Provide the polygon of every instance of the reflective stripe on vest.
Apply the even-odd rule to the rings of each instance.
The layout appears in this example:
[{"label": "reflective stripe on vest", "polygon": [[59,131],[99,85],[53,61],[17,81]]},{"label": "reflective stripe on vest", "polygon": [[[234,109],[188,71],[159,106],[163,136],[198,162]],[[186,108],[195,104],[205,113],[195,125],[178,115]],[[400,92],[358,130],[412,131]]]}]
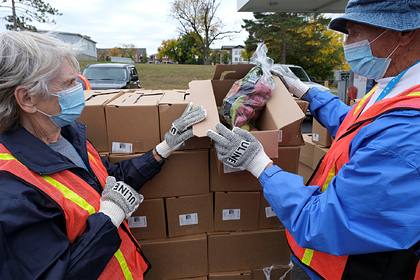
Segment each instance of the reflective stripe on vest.
[{"label": "reflective stripe on vest", "polygon": [[[71,245],[79,235],[84,232],[86,225],[86,221],[89,216],[99,210],[100,202],[100,195],[88,184],[80,178],[68,170],[64,170],[50,175],[40,175],[30,170],[20,162],[0,143],[0,170],[11,173],[25,181],[32,187],[40,191],[59,205],[66,220],[66,233]],[[143,279],[143,274],[149,269],[150,265],[146,259],[142,255],[140,247],[129,231],[125,220],[118,230],[120,236],[122,240],[120,247],[101,274],[99,279]],[[106,169],[103,165],[99,155],[89,142],[88,145],[89,164],[103,187],[105,183],[107,175]]]},{"label": "reflective stripe on vest", "polygon": [[85,84],[86,91],[87,90],[92,90],[91,85],[90,87],[90,82],[88,80],[85,76],[81,74],[77,74],[77,76],[81,79],[82,79]]},{"label": "reflective stripe on vest", "polygon": [[[392,98],[386,99],[376,102],[361,115],[360,114],[363,110],[378,87],[376,85],[370,92],[355,105],[352,108],[343,121],[329,150],[322,161],[308,185],[318,185],[323,193],[327,189],[331,181],[341,168],[345,164],[349,161],[349,150],[350,144],[354,136],[358,133],[360,129],[374,121],[379,115],[395,110],[420,109],[420,86],[416,86],[409,89]],[[289,232],[286,229],[286,236],[293,254],[304,264],[309,267],[324,279],[341,279],[343,275],[347,262],[349,256],[337,256],[301,247],[296,242]],[[420,273],[420,269],[416,270]]]}]

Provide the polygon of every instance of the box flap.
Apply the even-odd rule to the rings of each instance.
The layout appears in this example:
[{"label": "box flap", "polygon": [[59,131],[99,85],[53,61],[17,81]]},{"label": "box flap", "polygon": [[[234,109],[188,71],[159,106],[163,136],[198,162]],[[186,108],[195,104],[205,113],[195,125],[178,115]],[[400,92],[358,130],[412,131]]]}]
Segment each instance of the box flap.
[{"label": "box flap", "polygon": [[270,98],[267,102],[265,108],[258,119],[257,127],[261,130],[279,130],[284,127],[296,121],[300,121],[304,119],[305,115],[300,108],[279,78],[276,76],[274,76],[275,83],[275,87],[272,93]]},{"label": "box flap", "polygon": [[156,106],[163,95],[163,91],[150,92],[136,91],[134,92],[127,92],[112,101],[107,104],[109,106],[122,106],[149,105]]},{"label": "box flap", "polygon": [[[225,79],[237,80],[241,79],[256,65],[252,64],[233,64],[231,65],[217,65],[215,71],[213,78],[213,80],[227,80]],[[221,75],[224,74],[226,75]]]},{"label": "box flap", "polygon": [[160,101],[159,100],[159,105],[164,104],[180,104],[188,102],[186,99],[188,93],[179,91],[166,91],[165,90],[164,95]]},{"label": "box flap", "polygon": [[198,137],[207,137],[206,131],[209,129],[215,129],[215,124],[219,123],[219,119],[218,112],[215,99],[214,97],[212,85],[210,80],[202,80],[200,81],[193,81],[189,83],[190,93],[190,101],[193,102],[194,108],[201,105],[205,109],[207,113],[207,117],[201,122],[193,126],[193,134]]}]

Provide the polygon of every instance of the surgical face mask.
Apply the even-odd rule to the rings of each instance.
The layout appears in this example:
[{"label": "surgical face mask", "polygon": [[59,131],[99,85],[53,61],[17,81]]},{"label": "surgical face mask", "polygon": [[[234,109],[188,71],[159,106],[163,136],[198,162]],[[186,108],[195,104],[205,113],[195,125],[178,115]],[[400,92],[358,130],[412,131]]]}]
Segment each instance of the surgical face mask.
[{"label": "surgical face mask", "polygon": [[78,118],[82,112],[85,106],[85,98],[83,88],[81,84],[78,85],[69,89],[62,91],[56,93],[58,94],[52,94],[53,96],[57,96],[61,109],[61,113],[58,115],[50,115],[38,110],[37,111],[49,117],[53,122],[53,123],[59,127],[63,127],[70,124]]},{"label": "surgical face mask", "polygon": [[344,46],[345,57],[347,61],[350,65],[351,70],[355,73],[361,76],[365,77],[369,79],[381,79],[385,74],[390,64],[391,60],[389,57],[396,51],[399,45],[395,48],[387,58],[378,58],[373,56],[370,45],[371,44],[384,34],[388,30],[386,30],[371,42],[365,40]]}]

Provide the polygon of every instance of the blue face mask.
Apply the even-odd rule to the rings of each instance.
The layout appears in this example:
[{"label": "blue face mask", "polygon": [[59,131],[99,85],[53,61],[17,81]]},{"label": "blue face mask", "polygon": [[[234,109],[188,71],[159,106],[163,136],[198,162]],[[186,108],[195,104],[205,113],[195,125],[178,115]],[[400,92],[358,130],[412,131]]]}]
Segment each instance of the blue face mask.
[{"label": "blue face mask", "polygon": [[83,88],[81,84],[77,84],[79,85],[63,91],[57,92],[57,94],[52,94],[53,96],[57,96],[61,109],[61,113],[58,115],[50,115],[38,110],[37,111],[49,117],[53,122],[53,123],[59,127],[63,127],[70,124],[78,118],[82,112],[85,106],[85,98]]},{"label": "blue face mask", "polygon": [[381,79],[385,74],[390,64],[391,60],[389,57],[395,52],[399,45],[395,48],[387,58],[378,58],[373,56],[370,45],[371,44],[385,33],[388,30],[386,30],[371,42],[365,40],[344,46],[344,51],[347,62],[350,64],[350,67],[353,72],[361,76],[365,77],[369,79]]}]

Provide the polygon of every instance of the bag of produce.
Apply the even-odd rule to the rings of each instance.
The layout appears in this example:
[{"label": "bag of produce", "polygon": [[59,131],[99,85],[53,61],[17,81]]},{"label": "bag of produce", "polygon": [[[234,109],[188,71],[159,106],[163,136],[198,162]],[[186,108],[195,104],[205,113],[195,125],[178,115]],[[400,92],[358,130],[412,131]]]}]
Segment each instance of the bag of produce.
[{"label": "bag of produce", "polygon": [[257,48],[251,59],[251,63],[257,65],[251,69],[244,78],[235,82],[223,100],[219,113],[222,122],[231,129],[234,127],[239,127],[248,130],[253,130],[255,127],[255,123],[270,96],[275,84],[274,80],[270,71],[273,65],[273,60],[267,57],[267,48],[264,44],[260,43]]}]

